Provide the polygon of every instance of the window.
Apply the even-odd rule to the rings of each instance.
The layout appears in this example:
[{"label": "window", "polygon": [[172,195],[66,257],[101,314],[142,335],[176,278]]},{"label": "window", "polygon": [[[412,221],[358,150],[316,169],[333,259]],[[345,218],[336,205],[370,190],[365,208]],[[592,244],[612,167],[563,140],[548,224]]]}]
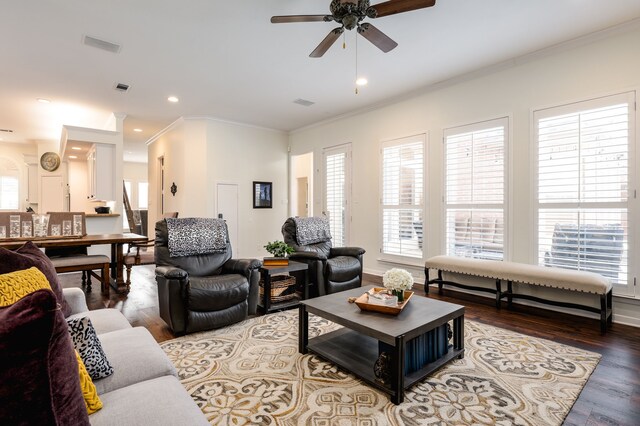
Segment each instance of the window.
[{"label": "window", "polygon": [[350,195],[350,155],[351,149],[349,144],[336,147],[324,149],[324,167],[325,183],[324,212],[329,217],[332,240],[333,247],[344,247],[348,242],[348,228],[350,216],[348,199]]},{"label": "window", "polygon": [[146,182],[139,182],[138,185],[138,209],[147,209],[148,207],[148,183]]},{"label": "window", "polygon": [[507,147],[508,118],[494,120],[445,130],[444,134],[445,152],[445,187],[446,253],[450,255],[483,259],[504,260],[505,210],[505,155]]},{"label": "window", "polygon": [[415,258],[422,258],[423,234],[424,186],[424,156],[425,134],[384,142],[381,147],[382,175],[381,200],[382,206],[382,255],[401,256]]},{"label": "window", "polygon": [[538,264],[594,272],[609,278],[618,290],[629,292],[628,285],[628,244],[629,188],[630,142],[632,135],[632,109],[634,92],[534,112],[534,118],[537,146],[537,214]]},{"label": "window", "polygon": [[0,210],[19,210],[19,172],[18,168],[13,161],[5,158],[0,158]]}]

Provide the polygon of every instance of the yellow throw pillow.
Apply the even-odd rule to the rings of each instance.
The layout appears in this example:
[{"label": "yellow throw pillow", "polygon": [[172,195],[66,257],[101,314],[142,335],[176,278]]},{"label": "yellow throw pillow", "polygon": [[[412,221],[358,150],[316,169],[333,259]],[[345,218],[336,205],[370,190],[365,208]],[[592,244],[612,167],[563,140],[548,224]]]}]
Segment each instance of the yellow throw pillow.
[{"label": "yellow throw pillow", "polygon": [[17,271],[0,275],[0,307],[6,307],[15,303],[25,296],[38,290],[45,289],[52,290],[50,284],[44,274],[34,266],[28,269]]},{"label": "yellow throw pillow", "polygon": [[77,350],[75,352],[79,370],[81,388],[88,414],[91,414],[101,409],[103,405],[97,393],[96,388],[91,379],[83,363]]}]

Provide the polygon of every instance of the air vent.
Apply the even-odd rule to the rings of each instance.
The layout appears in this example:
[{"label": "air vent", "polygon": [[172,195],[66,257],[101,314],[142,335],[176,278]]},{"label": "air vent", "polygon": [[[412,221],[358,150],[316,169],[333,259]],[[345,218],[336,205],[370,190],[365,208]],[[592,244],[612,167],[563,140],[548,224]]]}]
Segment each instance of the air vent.
[{"label": "air vent", "polygon": [[295,100],[292,102],[302,106],[308,107],[314,104],[315,102],[299,98]]},{"label": "air vent", "polygon": [[0,132],[9,133],[13,133],[13,130],[7,129],[0,129]]},{"label": "air vent", "polygon": [[117,91],[125,93],[126,92],[129,90],[130,86],[126,84],[122,83],[117,83],[114,88]]},{"label": "air vent", "polygon": [[83,38],[83,44],[96,48],[114,53],[119,53],[121,46],[117,44],[86,35]]}]

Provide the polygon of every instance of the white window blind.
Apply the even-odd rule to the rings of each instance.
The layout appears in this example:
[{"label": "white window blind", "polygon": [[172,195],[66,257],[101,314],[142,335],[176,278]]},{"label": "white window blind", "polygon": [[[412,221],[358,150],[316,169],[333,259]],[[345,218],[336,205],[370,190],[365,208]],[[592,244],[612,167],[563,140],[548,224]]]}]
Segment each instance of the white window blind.
[{"label": "white window blind", "polygon": [[505,158],[508,130],[508,119],[504,118],[445,130],[445,189],[446,253],[450,255],[466,257],[500,260],[504,259],[505,177]]},{"label": "white window blind", "polygon": [[423,231],[424,189],[424,155],[425,135],[416,136],[385,142],[382,145],[382,253],[389,255],[422,258]]},{"label": "white window blind", "polygon": [[11,160],[4,158],[0,158],[0,210],[18,210],[19,206],[19,171],[17,166]]},{"label": "white window blind", "polygon": [[537,144],[538,264],[594,272],[609,278],[616,286],[626,286],[628,282],[628,215],[631,107],[634,94],[626,94],[540,111],[534,113]]},{"label": "white window blind", "polygon": [[333,247],[344,247],[347,243],[348,198],[348,194],[347,190],[348,186],[348,174],[349,146],[339,146],[341,147],[329,148],[324,151],[325,171],[325,213],[329,218]]}]

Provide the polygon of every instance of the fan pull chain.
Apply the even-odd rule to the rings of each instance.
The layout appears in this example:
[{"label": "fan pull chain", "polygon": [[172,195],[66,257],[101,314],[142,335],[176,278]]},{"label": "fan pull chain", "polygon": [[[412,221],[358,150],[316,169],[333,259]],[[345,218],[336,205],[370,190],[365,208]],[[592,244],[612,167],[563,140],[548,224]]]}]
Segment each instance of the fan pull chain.
[{"label": "fan pull chain", "polygon": [[358,35],[356,31],[355,38],[355,81],[354,79],[355,87],[355,93],[357,96],[359,92],[358,90],[358,86],[357,82],[358,78]]}]

